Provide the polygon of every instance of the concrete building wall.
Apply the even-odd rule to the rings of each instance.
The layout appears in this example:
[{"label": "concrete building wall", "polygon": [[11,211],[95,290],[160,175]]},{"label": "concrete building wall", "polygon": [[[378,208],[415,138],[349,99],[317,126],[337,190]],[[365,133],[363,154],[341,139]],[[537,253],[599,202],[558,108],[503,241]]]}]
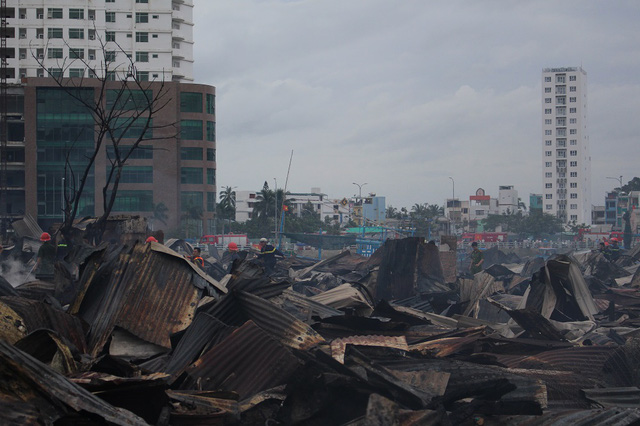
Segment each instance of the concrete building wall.
[{"label": "concrete building wall", "polygon": [[571,222],[591,224],[591,162],[587,121],[587,73],[580,67],[567,67],[565,68],[545,68],[542,73],[542,148],[543,211],[558,217],[567,223]]},{"label": "concrete building wall", "polygon": [[[135,69],[150,80],[181,81],[193,81],[193,0],[151,0],[146,3],[139,3],[134,0],[115,0],[111,2],[100,0],[85,1],[77,0],[8,0],[7,38],[9,82],[14,84],[24,77],[47,76],[39,64],[40,60],[46,69],[62,70],[65,77],[82,72],[85,77],[90,77],[88,68],[95,70],[97,75],[103,75],[104,50],[116,53],[114,60],[109,66],[121,75],[129,73],[131,67],[127,55],[135,62]],[[70,53],[72,49],[76,52],[82,52],[84,61],[72,58]]]}]

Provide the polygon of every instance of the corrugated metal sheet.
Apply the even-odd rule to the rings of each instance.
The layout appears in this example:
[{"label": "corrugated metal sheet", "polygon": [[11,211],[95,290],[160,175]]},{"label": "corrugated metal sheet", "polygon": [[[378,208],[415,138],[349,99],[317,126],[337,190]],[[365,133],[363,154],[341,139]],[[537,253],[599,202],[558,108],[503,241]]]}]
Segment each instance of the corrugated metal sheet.
[{"label": "corrugated metal sheet", "polygon": [[4,297],[1,301],[13,309],[21,318],[27,333],[40,329],[46,329],[55,331],[75,346],[77,350],[83,353],[87,353],[87,347],[85,337],[85,332],[82,321],[78,318],[67,313],[56,309],[44,303],[38,301],[17,297]]},{"label": "corrugated metal sheet", "polygon": [[325,318],[333,316],[339,316],[344,315],[344,312],[325,305],[294,291],[290,290],[285,290],[283,293],[283,297],[293,303],[297,307],[309,313],[309,318],[313,315],[319,316],[321,318]]},{"label": "corrugated metal sheet", "polygon": [[284,383],[299,365],[297,359],[284,347],[255,324],[249,321],[205,354],[186,370],[188,377],[182,385],[181,389],[223,390],[236,392],[243,398],[264,390]]},{"label": "corrugated metal sheet", "polygon": [[[14,347],[0,340],[0,375],[4,378],[0,383],[0,394],[13,395],[18,402],[25,402],[36,409],[30,408],[25,414],[26,418],[32,418],[36,410],[38,422],[51,424],[55,421],[66,417],[68,413],[74,411],[84,417],[75,418],[81,422],[83,418],[88,422],[89,418],[83,416],[82,412],[90,413],[100,417],[109,423],[126,426],[141,425],[148,425],[144,420],[128,411],[114,407],[68,380],[57,372]],[[4,405],[1,417],[19,419],[25,406],[19,403],[14,405]]]},{"label": "corrugated metal sheet", "polygon": [[352,336],[333,340],[330,345],[332,357],[344,365],[344,358],[346,347],[348,344],[360,346],[371,346],[393,348],[408,351],[409,349],[405,336]]},{"label": "corrugated metal sheet", "polygon": [[555,410],[547,412],[540,416],[501,416],[495,420],[500,424],[518,426],[574,426],[579,425],[583,426],[592,425],[623,426],[633,425],[640,421],[640,410],[636,409],[617,409],[616,408],[601,410]]},{"label": "corrugated metal sheet", "polygon": [[3,297],[0,301],[0,340],[13,344],[22,338],[27,334],[27,328],[24,323],[24,320],[19,313],[15,311],[7,304],[2,301]]},{"label": "corrugated metal sheet", "polygon": [[338,309],[346,307],[363,307],[372,308],[371,304],[362,292],[361,292],[350,284],[344,284],[309,298],[313,301]]},{"label": "corrugated metal sheet", "polygon": [[114,327],[119,326],[136,336],[147,341],[166,348],[170,347],[169,335],[186,328],[192,321],[197,305],[205,289],[220,293],[223,288],[212,285],[213,280],[205,275],[184,258],[158,243],[138,244],[128,252],[112,253],[103,253],[104,262],[93,258],[83,275],[83,283],[78,296],[70,308],[70,312],[78,314],[92,326],[89,336],[89,351],[94,356],[98,354],[108,339]]},{"label": "corrugated metal sheet", "polygon": [[69,374],[75,372],[77,368],[70,349],[55,331],[41,329],[31,333],[26,337],[15,343],[15,347],[39,360],[62,374]]},{"label": "corrugated metal sheet", "polygon": [[499,361],[510,368],[521,368],[542,370],[572,371],[583,377],[587,377],[603,384],[609,383],[614,386],[631,386],[632,369],[623,351],[615,347],[594,347],[584,346],[542,352],[535,355],[527,356],[521,358],[496,355]]},{"label": "corrugated metal sheet", "polygon": [[280,341],[284,345],[297,349],[308,349],[325,340],[319,334],[308,325],[298,320],[293,316],[272,303],[261,298],[245,292],[238,292],[237,296],[242,306],[243,310],[253,322]]},{"label": "corrugated metal sheet", "polygon": [[593,401],[606,408],[616,407],[625,408],[640,408],[640,390],[636,387],[615,387],[612,388],[583,389],[584,394],[589,400]]},{"label": "corrugated metal sheet", "polygon": [[234,328],[226,325],[217,319],[206,313],[202,312],[197,314],[195,319],[187,329],[173,352],[165,370],[168,374],[178,375],[201,355],[205,351],[209,348],[214,346],[231,334]]}]

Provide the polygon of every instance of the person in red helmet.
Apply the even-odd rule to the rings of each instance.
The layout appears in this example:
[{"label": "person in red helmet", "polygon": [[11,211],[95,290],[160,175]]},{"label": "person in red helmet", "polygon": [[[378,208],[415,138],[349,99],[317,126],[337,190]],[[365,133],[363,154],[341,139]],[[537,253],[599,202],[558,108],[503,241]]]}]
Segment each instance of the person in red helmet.
[{"label": "person in red helmet", "polygon": [[38,251],[36,264],[35,267],[35,275],[36,279],[45,280],[52,280],[54,276],[54,264],[56,257],[56,248],[51,240],[51,236],[48,232],[43,232],[40,239],[43,244],[41,246]]},{"label": "person in red helmet", "polygon": [[234,261],[238,259],[244,258],[239,254],[239,249],[237,243],[233,242],[229,242],[227,249],[223,254],[221,259],[221,263],[225,272],[227,273],[231,273]]},{"label": "person in red helmet", "polygon": [[150,236],[146,239],[146,243],[156,242],[157,244],[158,240],[155,237],[151,236]]}]

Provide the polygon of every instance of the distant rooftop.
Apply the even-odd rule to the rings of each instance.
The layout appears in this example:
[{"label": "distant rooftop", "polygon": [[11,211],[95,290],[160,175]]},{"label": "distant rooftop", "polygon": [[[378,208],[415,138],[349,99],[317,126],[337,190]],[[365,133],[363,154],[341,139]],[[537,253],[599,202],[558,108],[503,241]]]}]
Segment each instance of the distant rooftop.
[{"label": "distant rooftop", "polygon": [[557,68],[543,68],[543,72],[555,72],[553,73],[562,72],[577,72],[579,71],[586,75],[587,73],[581,68],[583,67],[561,67]]}]

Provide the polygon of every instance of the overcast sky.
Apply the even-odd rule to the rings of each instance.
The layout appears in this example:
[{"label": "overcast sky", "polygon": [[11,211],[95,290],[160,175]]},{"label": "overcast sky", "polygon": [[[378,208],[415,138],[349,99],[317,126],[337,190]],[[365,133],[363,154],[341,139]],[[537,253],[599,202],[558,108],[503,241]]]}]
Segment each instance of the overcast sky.
[{"label": "overcast sky", "polygon": [[465,199],[480,187],[496,198],[499,185],[514,185],[527,205],[530,193],[541,193],[542,177],[541,108],[541,72],[544,67],[582,66],[588,74],[588,122],[592,159],[592,195],[594,204],[604,205],[604,194],[619,183],[606,177],[623,177],[625,183],[639,174],[640,90],[640,1],[553,0],[543,1],[307,0],[194,0],[195,82],[216,86],[217,186],[236,186],[238,190],[259,190],[264,183],[284,185],[290,154],[294,151],[287,190],[304,193],[317,186],[331,198],[350,197],[359,192],[354,183],[367,183],[361,191],[386,196],[387,205],[412,207],[415,203],[443,204],[453,191],[451,176],[455,182],[455,196]]}]

